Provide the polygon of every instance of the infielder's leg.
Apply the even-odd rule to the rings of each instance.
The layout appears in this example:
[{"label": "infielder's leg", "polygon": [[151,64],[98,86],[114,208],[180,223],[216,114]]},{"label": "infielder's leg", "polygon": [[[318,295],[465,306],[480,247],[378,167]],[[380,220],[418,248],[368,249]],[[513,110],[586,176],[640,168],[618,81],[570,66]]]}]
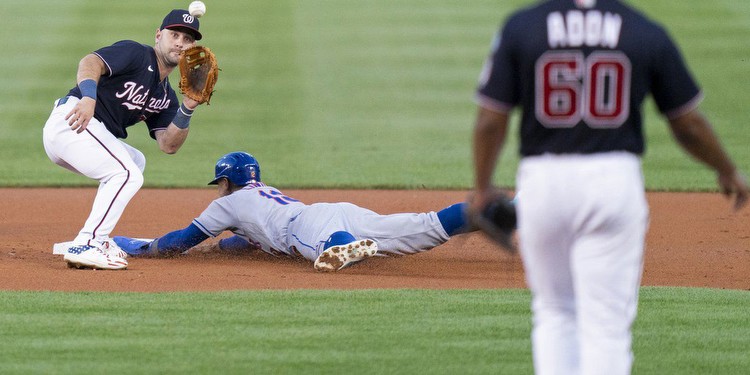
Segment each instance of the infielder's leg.
[{"label": "infielder's leg", "polygon": [[[92,240],[97,241],[107,239],[117,223],[129,201],[141,187],[143,182],[142,170],[145,166],[145,159],[140,152],[118,140],[97,119],[92,119],[85,131],[79,134],[71,130],[64,118],[78,100],[70,97],[67,102],[54,109],[44,128],[44,144],[46,152],[52,161],[70,170],[99,181],[100,185],[89,216],[73,243],[80,244],[88,244]],[[135,156],[136,162],[131,155]]]}]

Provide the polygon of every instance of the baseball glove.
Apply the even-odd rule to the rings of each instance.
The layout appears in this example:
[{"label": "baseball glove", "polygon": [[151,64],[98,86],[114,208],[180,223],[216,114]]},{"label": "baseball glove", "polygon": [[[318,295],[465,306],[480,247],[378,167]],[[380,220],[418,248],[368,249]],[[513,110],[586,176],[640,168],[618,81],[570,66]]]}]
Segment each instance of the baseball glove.
[{"label": "baseball glove", "polygon": [[493,200],[488,203],[479,211],[468,210],[466,214],[467,219],[470,225],[477,228],[495,242],[502,246],[503,249],[513,254],[518,251],[513,240],[513,233],[517,227],[517,221],[515,204],[503,194],[498,194]]},{"label": "baseball glove", "polygon": [[182,94],[196,101],[200,104],[205,103],[209,104],[214,91],[214,87],[218,78],[218,64],[215,56],[208,47],[200,46],[197,45],[181,52],[179,62],[180,78],[179,87]]}]

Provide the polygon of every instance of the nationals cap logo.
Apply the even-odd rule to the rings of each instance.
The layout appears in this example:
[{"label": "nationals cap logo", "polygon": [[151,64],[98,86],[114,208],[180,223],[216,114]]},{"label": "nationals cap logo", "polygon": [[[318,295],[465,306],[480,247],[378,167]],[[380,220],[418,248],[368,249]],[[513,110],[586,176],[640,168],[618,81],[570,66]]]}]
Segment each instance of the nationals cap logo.
[{"label": "nationals cap logo", "polygon": [[199,30],[200,24],[198,19],[191,15],[187,10],[181,9],[175,9],[168,13],[163,20],[160,30],[169,29],[175,29],[191,33],[194,36],[195,40],[202,40],[202,35]]}]

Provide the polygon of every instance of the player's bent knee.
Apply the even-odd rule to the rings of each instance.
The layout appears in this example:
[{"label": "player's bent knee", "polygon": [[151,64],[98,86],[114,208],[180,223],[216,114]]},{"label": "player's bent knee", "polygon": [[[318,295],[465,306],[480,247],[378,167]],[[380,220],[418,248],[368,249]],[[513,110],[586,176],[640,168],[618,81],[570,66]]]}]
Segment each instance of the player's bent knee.
[{"label": "player's bent knee", "polygon": [[144,182],[144,177],[142,172],[137,167],[133,166],[128,169],[122,169],[103,179],[101,181],[108,184],[112,183],[125,185],[132,189],[137,190],[141,188]]},{"label": "player's bent knee", "polygon": [[143,173],[139,170],[141,169],[135,170],[130,169],[129,173],[129,177],[127,183],[133,187],[137,189],[141,188],[144,182],[144,178]]}]

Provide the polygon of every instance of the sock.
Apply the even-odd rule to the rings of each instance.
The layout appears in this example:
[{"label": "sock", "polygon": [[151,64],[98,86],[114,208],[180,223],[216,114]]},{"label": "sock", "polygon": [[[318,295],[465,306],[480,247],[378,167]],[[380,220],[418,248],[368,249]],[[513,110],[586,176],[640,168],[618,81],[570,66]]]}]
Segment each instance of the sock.
[{"label": "sock", "polygon": [[443,227],[449,236],[464,233],[466,232],[466,220],[464,214],[466,203],[458,203],[447,207],[437,212],[437,215]]},{"label": "sock", "polygon": [[344,231],[337,231],[330,235],[326,241],[324,247],[326,249],[333,246],[346,244],[352,242],[356,240],[354,236],[348,232]]}]

